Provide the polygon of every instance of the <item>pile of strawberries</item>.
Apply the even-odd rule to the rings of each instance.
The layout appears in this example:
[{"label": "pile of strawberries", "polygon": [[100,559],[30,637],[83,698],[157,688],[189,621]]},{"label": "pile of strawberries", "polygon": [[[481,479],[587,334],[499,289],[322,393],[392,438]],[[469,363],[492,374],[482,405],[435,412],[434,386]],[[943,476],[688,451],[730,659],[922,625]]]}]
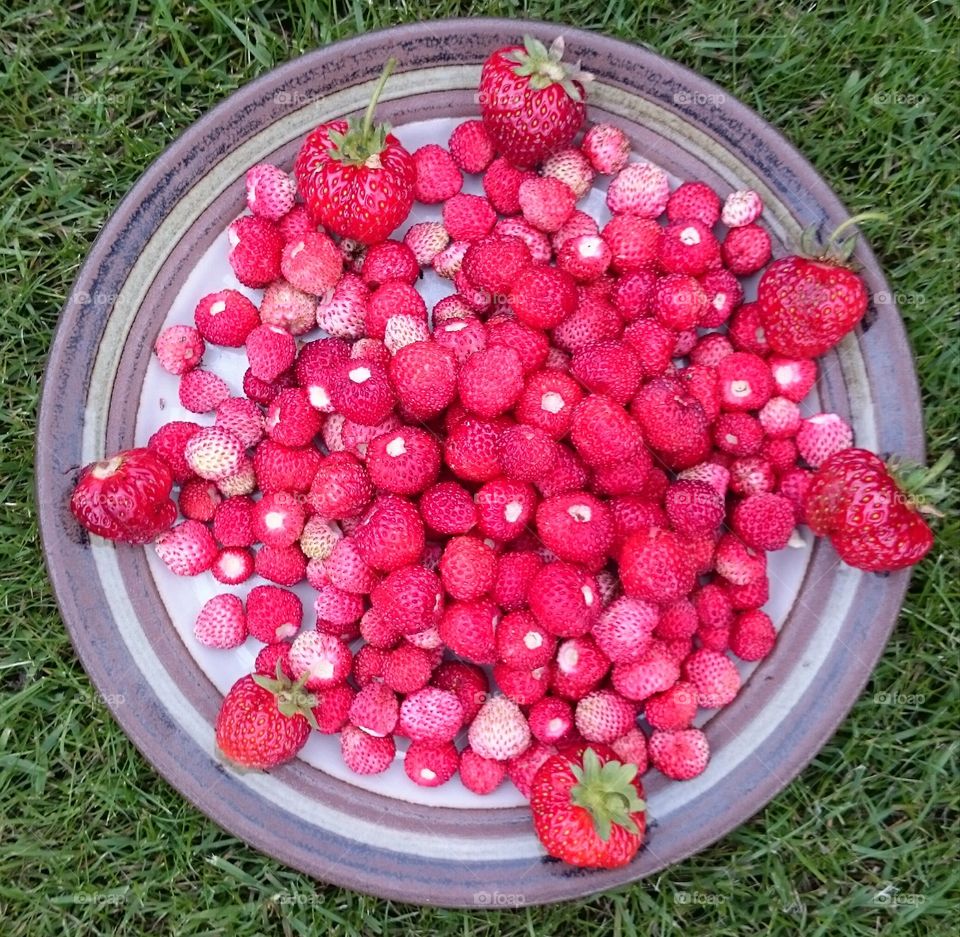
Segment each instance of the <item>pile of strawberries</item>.
[{"label": "pile of strawberries", "polygon": [[[767,553],[790,545],[815,477],[819,532],[837,532],[842,483],[814,473],[841,452],[854,463],[851,428],[835,413],[802,418],[799,406],[817,380],[815,357],[836,343],[862,317],[867,297],[860,278],[842,266],[790,256],[768,267],[755,302],[745,302],[740,278],[762,271],[772,257],[760,197],[748,190],[721,197],[702,181],[672,186],[659,166],[630,160],[630,143],[618,127],[597,123],[576,146],[588,76],[560,65],[562,49],[530,42],[492,55],[481,88],[484,118],[460,123],[447,142],[408,153],[384,127],[333,122],[310,134],[296,162],[296,181],[279,167],[258,164],[247,174],[247,213],[230,225],[230,262],[241,284],[265,290],[258,305],[231,288],[201,298],[192,325],[169,326],[155,342],[160,364],[180,379],[180,402],[205,420],[168,422],[140,449],[88,467],[73,499],[78,518],[101,535],[154,544],[159,557],[178,575],[210,573],[227,587],[261,578],[244,600],[227,590],[199,610],[195,638],[209,647],[234,648],[251,637],[263,644],[255,669],[229,692],[216,729],[220,748],[239,764],[269,768],[294,756],[312,731],[339,733],[344,763],[361,775],[387,770],[403,738],[405,772],[416,785],[439,786],[458,774],[469,790],[487,795],[507,777],[533,801],[537,830],[550,852],[581,864],[619,864],[635,854],[643,826],[638,776],[651,764],[671,779],[694,779],[709,762],[708,736],[693,724],[699,712],[729,705],[742,686],[735,659],[758,662],[772,651],[777,631],[762,607],[768,599]],[[207,343],[243,350],[248,361],[241,395],[201,364]],[[603,226],[576,206],[599,176],[609,176],[606,199],[613,218]],[[451,292],[429,311],[416,285],[425,267],[451,282]],[[439,206],[438,216],[390,239],[415,202]],[[316,589],[313,622],[290,587],[306,579]],[[461,192],[464,174],[482,174],[484,197]],[[914,533],[910,563],[930,548]],[[534,101],[525,117],[515,95]]]}]

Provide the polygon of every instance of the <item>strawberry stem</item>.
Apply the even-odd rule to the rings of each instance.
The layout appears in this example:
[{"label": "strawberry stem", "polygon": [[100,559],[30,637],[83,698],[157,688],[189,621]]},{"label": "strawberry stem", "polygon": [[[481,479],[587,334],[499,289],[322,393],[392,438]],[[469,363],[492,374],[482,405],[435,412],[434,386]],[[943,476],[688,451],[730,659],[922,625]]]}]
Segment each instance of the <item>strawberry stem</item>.
[{"label": "strawberry stem", "polygon": [[946,503],[950,496],[950,488],[941,482],[941,478],[953,462],[955,453],[952,449],[947,449],[932,466],[926,467],[905,459],[891,458],[888,462],[888,468],[897,485],[908,497],[912,506],[922,514],[941,518],[944,514],[937,505]]},{"label": "strawberry stem", "polygon": [[381,168],[380,156],[386,145],[386,138],[391,129],[384,123],[374,123],[375,110],[386,83],[396,64],[396,60],[392,56],[387,61],[375,87],[363,117],[359,124],[353,119],[348,120],[346,132],[332,131],[328,134],[332,147],[327,151],[330,158],[347,164],[375,169]]},{"label": "strawberry stem", "polygon": [[367,139],[373,126],[373,119],[376,106],[385,86],[386,82],[392,73],[396,65],[396,58],[390,57],[386,62],[380,77],[375,87],[365,112],[361,128],[362,138]]}]

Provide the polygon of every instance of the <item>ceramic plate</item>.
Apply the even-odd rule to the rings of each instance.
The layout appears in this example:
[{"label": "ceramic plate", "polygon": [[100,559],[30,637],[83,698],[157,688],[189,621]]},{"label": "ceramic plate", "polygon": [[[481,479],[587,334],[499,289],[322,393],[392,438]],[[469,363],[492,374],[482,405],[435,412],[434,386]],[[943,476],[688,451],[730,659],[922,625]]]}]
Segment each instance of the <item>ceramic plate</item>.
[{"label": "ceramic plate", "polygon": [[[446,138],[458,121],[477,115],[476,89],[482,62],[492,50],[530,33],[548,41],[561,31],[556,25],[499,20],[448,20],[393,29],[342,42],[291,62],[238,91],[175,141],[125,198],[96,242],[68,299],[47,365],[37,449],[37,480],[42,534],[56,596],[80,659],[124,730],[161,774],[209,817],[256,847],[322,880],[393,899],[452,906],[519,905],[563,900],[617,886],[657,871],[707,846],[759,810],[813,758],[860,694],[896,620],[909,575],[867,576],[838,564],[830,546],[810,542],[771,557],[772,598],[767,608],[781,633],[775,652],[758,667],[744,668],[745,686],[734,704],[703,720],[714,753],[708,771],[690,783],[667,782],[653,771],[647,777],[651,826],[645,848],[631,866],[613,871],[583,871],[546,858],[539,846],[522,798],[509,782],[487,799],[474,796],[456,781],[435,790],[414,786],[396,763],[385,775],[361,780],[343,768],[335,738],[313,737],[297,761],[269,773],[234,773],[214,755],[213,727],[220,700],[233,681],[251,669],[257,642],[229,652],[205,650],[192,637],[192,622],[203,601],[220,590],[210,576],[187,581],[171,575],[151,550],[90,541],[69,515],[68,499],[78,468],[107,452],[142,444],[163,421],[196,418],[179,408],[175,378],[162,372],[150,350],[161,327],[191,320],[200,296],[236,284],[227,261],[226,226],[244,210],[244,173],[258,161],[290,166],[304,134],[323,121],[360,112],[387,57],[399,61],[380,109],[409,149]],[[632,45],[565,27],[568,55],[595,74],[587,120],[615,122],[630,135],[635,157],[655,162],[679,179],[704,179],[720,193],[751,187],[761,194],[776,256],[785,253],[808,224],[829,231],[848,215],[833,193],[798,152],[756,114],[698,75]],[[859,446],[923,458],[921,414],[913,363],[898,313],[873,255],[861,241],[857,257],[874,300],[864,326],[822,361],[821,378],[807,410],[835,409],[853,424]],[[240,392],[244,353],[210,346],[204,361]],[[427,276],[422,286],[429,303],[450,290],[447,283]],[[602,185],[586,199],[586,210],[605,218]],[[419,206],[407,224],[439,214]]]}]

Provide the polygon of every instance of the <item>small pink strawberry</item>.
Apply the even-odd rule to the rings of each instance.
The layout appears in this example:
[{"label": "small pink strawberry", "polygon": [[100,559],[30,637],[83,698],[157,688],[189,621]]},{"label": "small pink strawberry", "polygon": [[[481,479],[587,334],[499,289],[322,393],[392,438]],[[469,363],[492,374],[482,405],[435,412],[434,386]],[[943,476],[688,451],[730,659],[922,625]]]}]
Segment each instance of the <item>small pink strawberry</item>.
[{"label": "small pink strawberry", "polygon": [[675,780],[689,780],[703,773],[708,763],[710,752],[708,740],[701,730],[692,728],[672,732],[654,731],[649,740],[649,753],[652,764],[663,774]]},{"label": "small pink strawberry", "polygon": [[474,174],[481,173],[489,166],[496,154],[494,144],[487,133],[481,120],[468,120],[458,125],[449,138],[448,147],[452,158],[459,168],[465,172]]},{"label": "small pink strawberry", "polygon": [[568,220],[575,208],[576,195],[569,185],[552,176],[531,176],[524,180],[519,187],[518,196],[524,219],[540,231],[555,233]]},{"label": "small pink strawberry", "polygon": [[194,634],[198,642],[207,647],[225,649],[237,647],[243,643],[247,635],[247,628],[242,600],[230,593],[222,593],[211,598],[202,606],[195,623]]},{"label": "small pink strawberry", "polygon": [[734,664],[725,654],[703,648],[692,653],[684,663],[683,671],[686,679],[696,687],[699,706],[706,709],[715,709],[726,705],[732,701],[740,690],[741,682],[740,676]]},{"label": "small pink strawberry", "polygon": [[644,706],[644,715],[648,723],[656,730],[673,731],[689,728],[697,712],[698,706],[698,697],[696,688],[691,682],[679,681],[668,689],[647,699]]},{"label": "small pink strawberry", "polygon": [[425,204],[433,204],[444,202],[459,193],[463,183],[461,172],[450,153],[438,144],[427,144],[413,153],[416,175],[414,190],[416,200]]},{"label": "small pink strawberry", "polygon": [[233,433],[221,426],[216,425],[203,428],[191,436],[184,449],[184,457],[187,464],[193,472],[201,478],[212,481],[219,481],[237,472],[245,453],[242,443]]},{"label": "small pink strawberry", "polygon": [[296,192],[295,182],[288,174],[278,167],[267,163],[261,163],[252,167],[246,174],[246,190],[247,206],[253,214],[275,222],[278,221],[294,207]]},{"label": "small pink strawberry", "polygon": [[251,550],[240,547],[225,547],[220,551],[216,560],[211,568],[212,575],[219,582],[225,585],[237,585],[248,580],[254,573],[254,558]]},{"label": "small pink strawberry", "polygon": [[340,734],[341,756],[346,766],[357,775],[374,775],[386,771],[393,763],[396,752],[393,736],[376,737],[355,726],[349,724],[342,727]]},{"label": "small pink strawberry", "polygon": [[496,213],[484,197],[470,194],[458,193],[444,202],[442,212],[443,224],[453,241],[471,241],[488,235],[496,222]]},{"label": "small pink strawberry", "polygon": [[607,191],[606,201],[609,208],[614,214],[624,213],[651,219],[656,218],[664,212],[670,195],[669,179],[665,171],[653,164],[637,162],[625,165],[611,181]]},{"label": "small pink strawberry", "polygon": [[456,773],[459,763],[458,751],[452,743],[437,743],[414,741],[407,749],[404,759],[404,770],[410,780],[421,786],[436,787],[448,782]]},{"label": "small pink strawberry", "polygon": [[764,205],[759,195],[754,190],[739,190],[728,195],[723,205],[721,217],[723,224],[730,228],[737,228],[752,224],[760,217]]},{"label": "small pink strawberry", "polygon": [[437,743],[452,741],[461,727],[463,720],[463,708],[456,694],[448,690],[428,686],[409,694],[403,701],[400,707],[399,722],[399,732],[414,741]]},{"label": "small pink strawberry", "polygon": [[446,230],[440,222],[428,221],[412,225],[404,235],[403,243],[408,246],[413,253],[419,265],[423,267],[429,267],[437,255],[446,248],[450,241],[450,237]]},{"label": "small pink strawberry", "polygon": [[226,382],[220,377],[212,372],[199,368],[195,368],[182,375],[178,389],[178,395],[181,405],[192,413],[206,413],[214,411],[220,404],[230,396],[230,389]]},{"label": "small pink strawberry", "polygon": [[255,215],[238,217],[228,228],[227,235],[230,248],[228,259],[236,277],[243,285],[254,288],[261,288],[279,277],[281,268],[281,253],[283,249],[283,240],[275,224],[265,218]]},{"label": "small pink strawberry", "polygon": [[199,365],[204,355],[205,344],[197,329],[187,325],[175,325],[162,330],[155,343],[154,349],[162,367],[168,372],[175,375],[182,375]]},{"label": "small pink strawberry", "polygon": [[593,125],[587,132],[582,143],[582,150],[598,173],[612,175],[617,173],[627,165],[630,153],[630,143],[624,132],[614,125],[601,123]]},{"label": "small pink strawberry", "polygon": [[353,699],[349,711],[349,718],[352,725],[375,737],[382,737],[390,735],[394,732],[398,721],[400,708],[396,694],[382,682],[373,681],[365,685]]},{"label": "small pink strawberry", "polygon": [[590,190],[595,174],[590,161],[579,149],[572,147],[557,151],[548,157],[542,164],[541,171],[541,176],[554,178],[565,184],[573,191],[575,198],[580,199]]},{"label": "small pink strawberry", "polygon": [[766,230],[753,222],[740,227],[731,228],[721,246],[721,251],[724,264],[733,273],[739,276],[747,276],[760,270],[771,259],[771,240]]},{"label": "small pink strawberry", "polygon": [[296,678],[307,677],[304,685],[307,690],[322,690],[343,683],[351,669],[352,657],[349,647],[342,641],[335,637],[315,631],[303,631],[295,638],[290,651],[290,666]]},{"label": "small pink strawberry", "polygon": [[284,278],[300,290],[319,297],[335,287],[343,271],[343,258],[332,238],[321,232],[306,233],[299,241],[287,243],[283,248],[280,266]]},{"label": "small pink strawberry", "polygon": [[853,444],[853,432],[848,423],[835,413],[820,413],[803,420],[796,434],[796,442],[800,456],[813,468],[819,468],[829,457],[842,450],[851,448]]},{"label": "small pink strawberry", "polygon": [[470,724],[468,738],[471,749],[479,756],[499,761],[505,761],[520,754],[529,746],[531,739],[530,729],[519,707],[505,696],[496,695],[488,697]]},{"label": "small pink strawberry", "polygon": [[193,520],[186,520],[159,535],[154,544],[157,554],[170,571],[179,576],[193,576],[206,571],[213,565],[219,552],[210,531],[203,523]]},{"label": "small pink strawberry", "polygon": [[296,341],[287,331],[273,326],[261,325],[251,330],[246,339],[246,350],[252,374],[263,381],[274,381],[294,364],[296,356]]},{"label": "small pink strawberry", "polygon": [[492,793],[502,782],[506,774],[506,768],[503,762],[480,756],[468,746],[460,753],[459,772],[461,781],[466,788],[472,792],[481,795]]},{"label": "small pink strawberry", "polygon": [[585,740],[589,742],[611,743],[635,727],[636,705],[628,701],[613,691],[601,689],[591,692],[577,702],[575,713],[575,723],[577,729]]}]

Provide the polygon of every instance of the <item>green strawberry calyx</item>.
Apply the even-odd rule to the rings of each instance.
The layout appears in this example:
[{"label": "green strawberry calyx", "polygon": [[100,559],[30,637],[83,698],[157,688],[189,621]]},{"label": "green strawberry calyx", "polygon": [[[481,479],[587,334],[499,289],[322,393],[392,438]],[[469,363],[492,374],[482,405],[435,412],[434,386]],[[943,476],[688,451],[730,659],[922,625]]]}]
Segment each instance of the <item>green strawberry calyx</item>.
[{"label": "green strawberry calyx", "polygon": [[639,830],[631,814],[645,811],[647,805],[638,795],[633,781],[637,774],[637,765],[612,760],[602,763],[593,748],[588,748],[583,752],[582,765],[572,764],[571,770],[577,782],[571,790],[571,803],[587,810],[591,817],[595,831],[601,840],[606,842],[609,838],[614,824],[622,827],[629,833],[638,834]]},{"label": "green strawberry calyx", "polygon": [[565,44],[563,36],[558,36],[547,49],[542,42],[530,36],[524,36],[522,49],[516,49],[504,54],[505,58],[516,63],[512,71],[518,77],[527,77],[531,88],[538,91],[558,83],[572,100],[582,102],[584,98],[582,91],[574,82],[579,82],[581,86],[594,79],[592,74],[581,69],[579,61],[574,64],[562,62]]},{"label": "green strawberry calyx", "polygon": [[825,243],[819,243],[817,236],[817,226],[813,225],[803,230],[800,241],[800,254],[806,258],[835,266],[849,267],[856,247],[856,233],[847,233],[853,228],[866,221],[886,221],[888,216],[879,212],[863,212],[844,221],[829,235]]},{"label": "green strawberry calyx", "polygon": [[905,497],[906,505],[921,514],[930,517],[944,517],[944,512],[939,508],[947,503],[950,498],[952,489],[943,476],[954,460],[954,451],[948,449],[932,466],[926,467],[902,457],[892,457],[887,460],[887,468],[894,482]]},{"label": "green strawberry calyx", "polygon": [[253,680],[261,687],[275,695],[278,712],[287,717],[292,717],[297,714],[302,715],[314,729],[320,729],[312,709],[319,704],[316,696],[305,691],[304,685],[309,677],[309,672],[304,673],[295,683],[284,674],[281,662],[277,660],[275,679],[261,674],[253,674]]},{"label": "green strawberry calyx", "polygon": [[392,131],[388,123],[374,123],[375,109],[387,81],[396,65],[396,59],[391,57],[387,61],[375,87],[362,120],[358,123],[352,118],[348,120],[348,127],[345,132],[331,131],[328,136],[332,146],[326,153],[332,159],[350,165],[376,169],[382,168],[380,156],[386,146],[386,137]]}]

